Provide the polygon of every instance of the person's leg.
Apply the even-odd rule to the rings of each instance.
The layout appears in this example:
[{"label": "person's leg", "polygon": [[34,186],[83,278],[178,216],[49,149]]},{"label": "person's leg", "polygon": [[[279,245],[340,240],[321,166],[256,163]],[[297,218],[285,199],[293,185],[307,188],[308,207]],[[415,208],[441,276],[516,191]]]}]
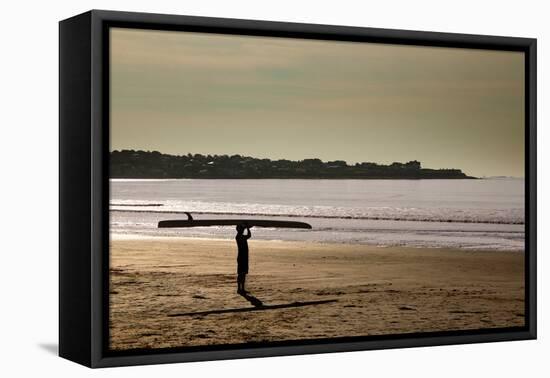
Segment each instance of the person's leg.
[{"label": "person's leg", "polygon": [[236,291],[240,292],[244,291],[244,277],[243,273],[239,273],[238,276],[237,280],[238,286],[238,290]]},{"label": "person's leg", "polygon": [[246,273],[243,273],[242,276],[242,290],[243,292],[247,291],[245,289]]}]

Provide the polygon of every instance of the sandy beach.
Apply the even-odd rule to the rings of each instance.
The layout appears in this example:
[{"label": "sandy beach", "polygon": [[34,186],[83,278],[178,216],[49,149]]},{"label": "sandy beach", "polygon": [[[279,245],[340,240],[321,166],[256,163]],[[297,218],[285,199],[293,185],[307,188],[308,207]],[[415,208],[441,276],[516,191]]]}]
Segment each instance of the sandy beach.
[{"label": "sandy beach", "polygon": [[356,336],[448,330],[456,330],[520,326],[524,325],[524,258],[522,252],[498,252],[439,249],[385,248],[371,246],[250,240],[250,273],[247,280],[248,295],[244,297],[236,293],[236,248],[232,240],[170,238],[111,241],[110,346],[113,351],[141,348],[157,348]]}]

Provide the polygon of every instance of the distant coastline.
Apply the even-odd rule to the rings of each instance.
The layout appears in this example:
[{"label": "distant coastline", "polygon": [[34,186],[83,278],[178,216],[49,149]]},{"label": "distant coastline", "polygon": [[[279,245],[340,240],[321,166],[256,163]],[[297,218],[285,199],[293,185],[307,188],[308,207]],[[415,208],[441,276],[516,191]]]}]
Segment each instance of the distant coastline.
[{"label": "distant coastline", "polygon": [[126,150],[110,152],[110,178],[119,178],[148,179],[191,178],[214,179],[476,179],[476,177],[468,176],[459,169],[435,169],[423,168],[420,162],[415,160],[404,163],[396,162],[386,165],[369,162],[350,164],[341,160],[329,161],[325,162],[316,158],[293,161],[284,159],[274,160],[257,158],[239,155],[205,155],[199,154],[175,155],[164,154],[157,151]]}]

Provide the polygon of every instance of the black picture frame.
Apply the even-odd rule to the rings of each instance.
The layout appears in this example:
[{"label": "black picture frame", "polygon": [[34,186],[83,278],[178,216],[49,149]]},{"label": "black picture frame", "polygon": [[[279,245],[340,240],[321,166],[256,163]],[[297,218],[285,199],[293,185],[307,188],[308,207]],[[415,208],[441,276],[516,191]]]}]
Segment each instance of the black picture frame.
[{"label": "black picture frame", "polygon": [[[90,367],[101,367],[289,355],[501,341],[535,339],[537,326],[536,307],[536,39],[351,27],[154,14],[93,10],[60,22],[59,27],[59,213],[59,356]],[[118,353],[109,352],[107,348],[108,322],[109,225],[108,210],[109,188],[109,156],[108,29],[113,26],[149,29],[346,41],[517,51],[525,53],[525,192],[526,196],[525,253],[525,327],[469,331],[435,332],[417,334],[353,337],[338,339],[246,346],[228,346],[200,347]]]}]

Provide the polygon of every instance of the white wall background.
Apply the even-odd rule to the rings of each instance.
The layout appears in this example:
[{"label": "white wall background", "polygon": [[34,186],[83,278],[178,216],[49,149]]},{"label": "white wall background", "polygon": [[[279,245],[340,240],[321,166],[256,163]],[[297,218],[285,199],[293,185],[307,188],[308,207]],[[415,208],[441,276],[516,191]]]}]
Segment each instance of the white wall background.
[{"label": "white wall background", "polygon": [[[0,375],[6,377],[52,375],[72,377],[88,376],[131,377],[159,376],[214,377],[271,377],[308,375],[325,377],[344,376],[458,377],[496,376],[501,377],[542,376],[550,371],[548,356],[550,331],[545,318],[549,314],[548,301],[542,299],[548,292],[550,272],[545,254],[550,242],[544,233],[548,230],[549,200],[543,196],[549,187],[548,168],[550,153],[543,148],[550,142],[548,126],[550,43],[549,11],[545,1],[481,1],[477,0],[443,1],[414,0],[356,1],[339,0],[330,2],[289,0],[253,1],[240,0],[132,1],[7,1],[2,5],[0,79],[1,181],[0,232],[2,236],[0,268]],[[56,356],[57,333],[58,161],[58,21],[93,8],[179,14],[435,31],[533,37],[538,38],[539,172],[539,341],[531,341],[288,357],[94,370],[86,369]]]}]

